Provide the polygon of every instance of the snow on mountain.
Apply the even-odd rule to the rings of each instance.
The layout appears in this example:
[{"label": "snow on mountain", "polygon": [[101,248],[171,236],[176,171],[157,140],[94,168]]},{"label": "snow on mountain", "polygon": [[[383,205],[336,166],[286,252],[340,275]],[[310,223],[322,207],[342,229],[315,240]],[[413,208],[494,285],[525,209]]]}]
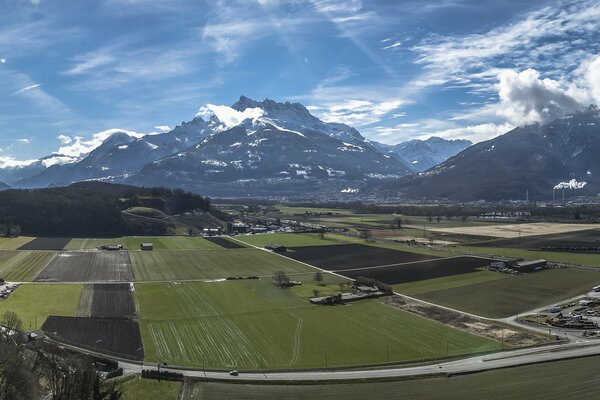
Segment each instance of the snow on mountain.
[{"label": "snow on mountain", "polygon": [[431,137],[426,140],[420,140],[416,139],[398,144],[392,147],[391,151],[409,164],[414,171],[419,172],[427,170],[445,161],[449,158],[457,154],[473,144],[468,140],[449,140],[437,137]]}]

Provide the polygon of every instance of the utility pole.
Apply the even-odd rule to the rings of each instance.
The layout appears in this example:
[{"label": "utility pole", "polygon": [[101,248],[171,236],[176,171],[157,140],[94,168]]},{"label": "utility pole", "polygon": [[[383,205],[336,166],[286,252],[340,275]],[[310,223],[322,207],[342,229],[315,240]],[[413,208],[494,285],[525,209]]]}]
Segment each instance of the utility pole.
[{"label": "utility pole", "polygon": [[390,347],[388,347],[387,350],[387,362],[390,363]]},{"label": "utility pole", "polygon": [[327,370],[328,366],[328,354],[329,353],[325,352],[325,367]]}]

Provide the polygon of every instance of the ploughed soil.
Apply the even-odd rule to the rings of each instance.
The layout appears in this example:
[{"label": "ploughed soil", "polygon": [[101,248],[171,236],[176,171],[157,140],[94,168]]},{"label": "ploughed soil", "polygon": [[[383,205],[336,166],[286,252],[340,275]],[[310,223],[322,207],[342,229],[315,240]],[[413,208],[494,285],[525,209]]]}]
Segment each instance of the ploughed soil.
[{"label": "ploughed soil", "polygon": [[71,238],[54,238],[38,237],[27,243],[21,246],[18,250],[63,250],[66,245],[71,241]]},{"label": "ploughed soil", "polygon": [[204,239],[215,244],[227,249],[234,249],[245,248],[244,246],[240,244],[227,239],[228,238],[218,237],[205,237]]}]

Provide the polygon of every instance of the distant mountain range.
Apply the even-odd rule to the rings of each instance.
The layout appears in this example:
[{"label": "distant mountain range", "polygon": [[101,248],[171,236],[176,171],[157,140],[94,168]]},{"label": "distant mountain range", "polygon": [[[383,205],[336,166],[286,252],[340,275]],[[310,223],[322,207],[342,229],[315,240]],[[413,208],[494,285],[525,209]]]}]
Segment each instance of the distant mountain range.
[{"label": "distant mountain range", "polygon": [[439,199],[443,198],[462,201],[482,199],[492,201],[509,199],[524,200],[528,194],[530,200],[551,200],[556,189],[562,197],[562,190],[567,190],[569,197],[575,194],[586,195],[597,195],[600,191],[600,112],[595,105],[585,110],[556,120],[546,124],[537,124],[520,127],[493,139],[473,145],[437,166],[421,173],[408,176],[385,185],[387,193],[413,198]]},{"label": "distant mountain range", "polygon": [[65,186],[74,182],[92,180],[140,185],[177,187],[215,196],[291,196],[314,191],[325,196],[356,192],[376,181],[399,178],[415,171],[421,171],[442,161],[469,145],[469,141],[448,141],[438,138],[431,138],[425,141],[414,140],[394,146],[385,145],[365,139],[356,129],[344,124],[323,122],[298,103],[280,103],[272,100],[256,101],[243,96],[230,107],[220,107],[198,116],[166,133],[135,137],[123,131],[117,131],[88,154],[64,164],[55,163],[62,155],[53,154],[25,167],[0,169],[0,180],[14,187],[35,188],[54,186]]}]

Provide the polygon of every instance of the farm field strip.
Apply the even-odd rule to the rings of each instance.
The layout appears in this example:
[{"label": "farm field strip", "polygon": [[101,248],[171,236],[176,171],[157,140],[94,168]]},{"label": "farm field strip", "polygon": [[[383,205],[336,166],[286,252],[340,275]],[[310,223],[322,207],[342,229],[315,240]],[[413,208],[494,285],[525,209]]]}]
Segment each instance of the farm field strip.
[{"label": "farm field strip", "polygon": [[458,246],[452,249],[473,255],[477,254],[481,256],[490,255],[512,258],[520,258],[532,260],[535,259],[543,259],[554,262],[568,264],[589,266],[600,267],[600,256],[597,254],[588,254],[568,252],[546,251],[532,250],[513,248],[493,247]]},{"label": "farm field strip", "polygon": [[27,243],[35,239],[35,237],[34,237],[18,236],[20,237],[12,238],[8,239],[5,241],[0,242],[0,249],[9,250],[16,250]]},{"label": "farm field strip", "polygon": [[481,258],[461,257],[456,257],[447,259],[437,259],[423,262],[404,264],[397,266],[375,268],[355,269],[344,271],[339,270],[337,272],[351,279],[355,279],[361,276],[371,278],[392,285],[410,282],[416,282],[436,278],[442,278],[450,276],[467,274],[477,271],[477,269],[485,267],[491,260],[486,260]]},{"label": "farm field strip", "polygon": [[23,323],[23,328],[32,330],[39,329],[49,315],[66,316],[76,316],[83,286],[78,284],[23,284],[5,300],[0,301],[0,315],[6,311],[15,311]]},{"label": "farm field strip", "polygon": [[119,237],[117,238],[74,238],[65,246],[65,250],[94,250],[98,248],[103,245],[120,245],[125,246],[125,241],[123,237]]},{"label": "farm field strip", "polygon": [[55,340],[94,351],[135,360],[143,360],[144,353],[138,323],[129,319],[119,318],[88,318],[51,316],[43,323],[42,331]]},{"label": "farm field strip", "polygon": [[431,226],[429,227],[430,231],[460,234],[495,237],[502,238],[512,238],[541,235],[564,233],[595,229],[599,227],[594,224],[580,224],[550,223],[539,222],[537,223],[513,224],[506,224],[500,225],[496,224],[483,226],[459,227],[448,228]]},{"label": "farm field strip", "polygon": [[366,267],[388,264],[399,264],[401,263],[435,259],[433,256],[391,249],[380,247],[357,244],[341,244],[332,246],[315,246],[297,247],[291,248],[292,252],[287,252],[285,256],[329,271],[348,270],[348,269]]},{"label": "farm field strip", "polygon": [[402,283],[393,285],[394,290],[395,292],[410,296],[446,289],[465,286],[480,283],[497,280],[510,278],[510,275],[495,272],[485,271],[477,271],[475,272],[428,279],[412,282]]},{"label": "farm field strip", "polygon": [[223,248],[228,249],[233,249],[246,248],[248,247],[243,245],[238,241],[232,241],[225,237],[206,237],[204,239]]},{"label": "farm field strip", "polygon": [[94,293],[94,285],[90,284],[85,284],[82,291],[77,310],[76,317],[91,317],[92,310],[92,304]]},{"label": "farm field strip", "polygon": [[162,236],[158,237],[124,237],[125,248],[130,251],[139,249],[142,242],[151,242],[154,246],[154,251],[159,250],[222,250],[222,247],[200,237],[174,236]]},{"label": "farm field strip", "polygon": [[192,279],[215,279],[242,276],[272,275],[280,270],[290,273],[300,273],[310,271],[307,267],[292,260],[288,260],[265,251],[256,249],[240,249],[232,250],[222,249],[218,251],[175,251],[129,252],[136,281],[170,281]]},{"label": "farm field strip", "polygon": [[492,318],[503,318],[568,299],[587,292],[594,286],[600,283],[600,271],[569,269],[552,269],[528,274],[511,276],[501,279],[416,294],[415,297],[430,302],[474,314]]},{"label": "farm field strip", "polygon": [[280,244],[289,247],[314,246],[321,246],[348,243],[343,237],[326,234],[322,240],[319,234],[315,233],[265,233],[267,234],[243,235],[235,236],[234,240],[243,242],[250,245],[262,248],[265,246],[272,244]]},{"label": "farm field strip", "polygon": [[463,258],[460,256],[450,256],[452,257],[438,258],[426,259],[418,261],[407,262],[390,264],[370,266],[366,267],[362,267],[352,268],[346,269],[336,270],[337,273],[352,271],[366,270],[373,269],[393,267],[398,267],[408,265],[412,265],[422,263],[428,263],[432,261],[437,261],[450,260],[458,258]]},{"label": "farm field strip", "polygon": [[58,253],[52,260],[36,277],[36,281],[73,282],[118,281],[129,281],[133,280],[133,275],[130,261],[128,253],[124,251],[71,252],[71,251]]},{"label": "farm field strip", "polygon": [[0,262],[0,277],[1,277],[9,281],[26,282],[34,280],[37,274],[52,260],[56,253],[44,251],[13,251],[11,257],[5,259]]},{"label": "farm field strip", "polygon": [[18,250],[63,250],[64,248],[71,240],[70,238],[54,238],[42,237],[38,237],[30,241],[29,241],[18,248]]},{"label": "farm field strip", "polygon": [[[310,305],[291,291],[277,288],[271,283],[257,280],[210,283],[183,283],[179,284],[151,283],[136,284],[136,298],[139,308],[140,327],[148,360],[179,365],[222,369],[229,368],[263,369],[278,368],[316,368],[324,366],[324,356],[328,354],[330,366],[353,365],[386,362],[389,346],[392,361],[421,358],[445,354],[447,339],[450,354],[459,354],[486,349],[497,349],[500,343],[470,335],[446,326],[393,308],[376,301],[367,301],[339,307],[318,307]],[[334,332],[345,332],[341,336]]]},{"label": "farm field strip", "polygon": [[93,284],[93,297],[90,308],[90,317],[117,318],[131,318],[135,317],[136,312],[131,289],[129,284]]}]

